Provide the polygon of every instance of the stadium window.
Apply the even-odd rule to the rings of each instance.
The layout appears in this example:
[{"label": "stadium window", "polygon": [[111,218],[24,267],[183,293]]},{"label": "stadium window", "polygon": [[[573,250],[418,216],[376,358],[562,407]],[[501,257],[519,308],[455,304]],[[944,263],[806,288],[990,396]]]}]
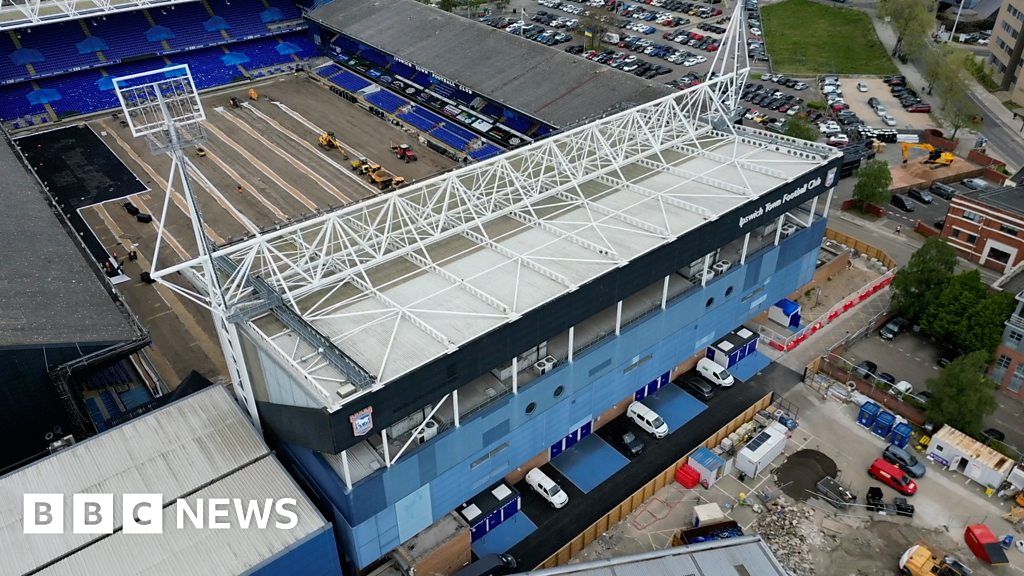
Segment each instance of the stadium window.
[{"label": "stadium window", "polygon": [[525,411],[528,415],[534,413],[537,407],[537,406],[535,402],[530,402],[527,406]]},{"label": "stadium window", "polygon": [[564,386],[560,385],[554,390],[553,394],[556,398],[561,396],[564,392]]},{"label": "stadium window", "polygon": [[712,297],[713,298],[709,298],[706,303],[706,308],[710,308],[714,303],[714,298]]}]

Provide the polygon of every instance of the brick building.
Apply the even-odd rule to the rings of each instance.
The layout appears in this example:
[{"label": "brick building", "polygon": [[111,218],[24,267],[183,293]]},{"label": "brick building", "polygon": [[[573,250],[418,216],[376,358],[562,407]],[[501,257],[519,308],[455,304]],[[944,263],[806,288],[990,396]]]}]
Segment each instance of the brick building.
[{"label": "brick building", "polygon": [[993,189],[966,192],[955,196],[950,204],[941,234],[958,252],[961,257],[1002,273],[1006,273],[1024,259],[1024,187],[1002,187]]},{"label": "brick building", "polygon": [[1016,307],[1014,312],[1006,322],[1003,337],[995,353],[996,359],[990,367],[990,376],[1000,384],[1003,392],[1024,399],[1024,292],[1016,294]]},{"label": "brick building", "polygon": [[1024,0],[1004,0],[998,14],[989,45],[990,54],[989,63],[998,73],[996,78],[1000,83],[1001,90],[1008,92],[1012,100],[1019,104],[1024,104],[1024,82],[1019,81],[1024,51]]}]

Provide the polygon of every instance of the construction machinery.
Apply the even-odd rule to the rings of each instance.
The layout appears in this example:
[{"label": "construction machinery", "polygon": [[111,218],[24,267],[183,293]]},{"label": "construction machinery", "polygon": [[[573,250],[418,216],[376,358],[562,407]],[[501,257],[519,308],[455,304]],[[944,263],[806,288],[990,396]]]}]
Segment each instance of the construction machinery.
[{"label": "construction machinery", "polygon": [[924,143],[912,144],[914,143],[902,143],[901,147],[903,164],[907,164],[909,160],[910,151],[914,149],[920,149],[928,152],[928,157],[921,163],[930,164],[935,168],[951,165],[955,159],[955,155],[938,149],[932,145]]},{"label": "construction machinery", "polygon": [[239,108],[241,106],[237,97],[230,97],[229,102],[230,106],[235,109]]},{"label": "construction machinery", "polygon": [[344,158],[348,160],[348,155],[340,140],[336,138],[335,134],[329,131],[321,133],[318,139],[318,146],[323,149],[328,150],[335,149],[339,150]]},{"label": "construction machinery", "polygon": [[386,170],[382,169],[379,169],[369,174],[369,181],[383,191],[397,189],[405,184],[405,178],[397,176],[395,176]]},{"label": "construction machinery", "polygon": [[973,571],[954,557],[942,555],[933,551],[923,543],[919,543],[910,547],[901,557],[899,561],[899,568],[901,573],[910,576],[971,576]]},{"label": "construction machinery", "polygon": [[351,161],[350,164],[353,170],[361,174],[371,174],[381,169],[380,165],[367,159],[364,157]]},{"label": "construction machinery", "polygon": [[259,95],[258,91],[254,88],[251,88],[248,92],[248,96],[250,100],[257,101],[259,100]]},{"label": "construction machinery", "polygon": [[391,144],[391,149],[393,153],[395,153],[397,158],[403,160],[407,163],[418,160],[416,154],[408,144],[398,144],[400,145]]},{"label": "construction machinery", "polygon": [[205,149],[203,147],[199,146],[195,146],[194,151],[197,157],[206,157],[207,153]]}]

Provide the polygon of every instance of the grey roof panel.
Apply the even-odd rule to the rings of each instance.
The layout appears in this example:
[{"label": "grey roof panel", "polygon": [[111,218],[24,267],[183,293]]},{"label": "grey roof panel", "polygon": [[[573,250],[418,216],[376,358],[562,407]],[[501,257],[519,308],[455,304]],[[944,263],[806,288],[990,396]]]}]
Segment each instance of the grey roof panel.
[{"label": "grey roof panel", "polygon": [[660,82],[644,80],[632,75],[508,33],[412,0],[345,0],[327,4],[311,12],[308,17],[363,42],[427,69],[489,97],[558,127],[570,127],[613,111],[619,111],[673,92]]},{"label": "grey roof panel", "polygon": [[0,347],[51,344],[84,343],[114,343],[133,339],[136,335],[127,318],[114,304],[87,263],[84,256],[52,211],[37,180],[19,160],[5,133],[0,141],[0,227],[2,250],[0,257]]}]

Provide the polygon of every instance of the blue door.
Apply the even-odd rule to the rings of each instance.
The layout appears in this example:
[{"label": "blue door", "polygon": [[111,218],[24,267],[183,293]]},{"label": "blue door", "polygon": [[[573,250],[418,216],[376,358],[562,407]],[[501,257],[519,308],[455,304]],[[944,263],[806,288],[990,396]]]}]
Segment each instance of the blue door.
[{"label": "blue door", "polygon": [[566,436],[564,440],[565,444],[565,449],[567,450],[576,444],[580,438],[579,434],[579,430],[575,430]]},{"label": "blue door", "polygon": [[471,527],[471,540],[474,542],[486,535],[488,531],[487,523],[486,518]]},{"label": "blue door", "polygon": [[550,446],[550,458],[555,458],[563,452],[563,440],[560,440]]},{"label": "blue door", "polygon": [[517,513],[519,512],[521,503],[521,496],[517,496],[517,497],[500,508],[503,521],[506,521]]},{"label": "blue door", "polygon": [[585,438],[591,434],[592,430],[592,422],[588,422],[582,426],[579,431],[579,439],[581,440]]},{"label": "blue door", "polygon": [[634,400],[639,401],[643,400],[647,394],[647,387],[645,386],[641,388],[634,393]]}]

